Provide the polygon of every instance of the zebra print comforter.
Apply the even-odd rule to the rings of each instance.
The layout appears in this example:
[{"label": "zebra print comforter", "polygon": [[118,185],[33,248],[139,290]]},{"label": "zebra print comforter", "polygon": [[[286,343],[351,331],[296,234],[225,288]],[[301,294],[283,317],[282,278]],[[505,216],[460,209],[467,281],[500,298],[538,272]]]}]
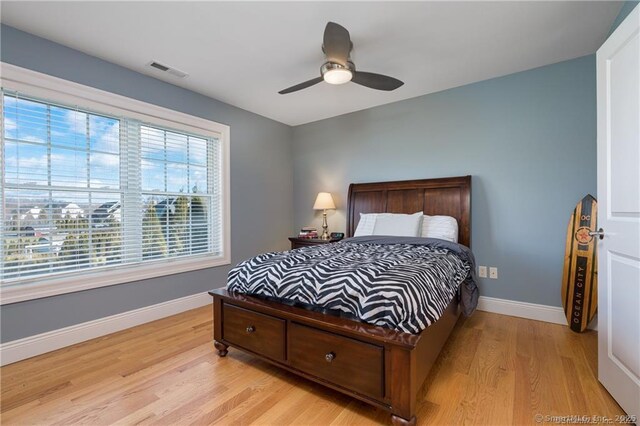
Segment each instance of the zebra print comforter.
[{"label": "zebra print comforter", "polygon": [[357,237],[330,244],[306,247],[290,251],[265,253],[240,263],[229,272],[227,289],[318,310],[328,311],[369,323],[411,333],[418,333],[437,320],[460,289],[463,311],[467,316],[472,313],[477,303],[478,292],[475,282],[475,267],[473,255],[467,247],[437,239],[398,237]]}]

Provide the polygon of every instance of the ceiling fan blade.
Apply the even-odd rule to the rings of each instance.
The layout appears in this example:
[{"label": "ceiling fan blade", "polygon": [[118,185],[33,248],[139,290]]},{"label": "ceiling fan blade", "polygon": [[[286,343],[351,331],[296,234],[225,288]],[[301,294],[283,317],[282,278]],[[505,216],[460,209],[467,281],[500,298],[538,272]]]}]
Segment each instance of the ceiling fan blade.
[{"label": "ceiling fan blade", "polygon": [[325,29],[323,41],[323,49],[328,60],[332,62],[336,62],[344,66],[346,66],[352,46],[349,33],[347,29],[336,23],[332,22],[328,22]]},{"label": "ceiling fan blade", "polygon": [[401,87],[404,83],[397,79],[384,75],[366,72],[356,71],[351,81],[360,85],[378,90],[391,91]]},{"label": "ceiling fan blade", "polygon": [[298,91],[314,85],[324,80],[323,79],[322,77],[318,77],[307,81],[290,87],[282,90],[277,93],[281,94],[286,94]]}]

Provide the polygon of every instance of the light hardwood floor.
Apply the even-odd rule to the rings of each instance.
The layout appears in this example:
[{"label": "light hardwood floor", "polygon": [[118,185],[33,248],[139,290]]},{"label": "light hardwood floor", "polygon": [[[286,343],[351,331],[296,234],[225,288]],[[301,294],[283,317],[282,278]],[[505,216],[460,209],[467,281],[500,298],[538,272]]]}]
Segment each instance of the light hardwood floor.
[{"label": "light hardwood floor", "polygon": [[[319,425],[339,424],[350,425],[389,423],[389,414],[281,370],[232,348],[226,358],[218,358],[212,344],[212,311],[207,306],[7,366],[1,369],[1,421],[3,425],[98,424],[127,424],[202,425],[208,424]],[[534,415],[597,415],[613,417],[623,412],[596,379],[597,336],[595,332],[576,334],[562,326],[477,311],[470,319],[460,321],[427,380],[427,387],[418,412],[418,423],[431,425],[460,424],[536,424]]]}]

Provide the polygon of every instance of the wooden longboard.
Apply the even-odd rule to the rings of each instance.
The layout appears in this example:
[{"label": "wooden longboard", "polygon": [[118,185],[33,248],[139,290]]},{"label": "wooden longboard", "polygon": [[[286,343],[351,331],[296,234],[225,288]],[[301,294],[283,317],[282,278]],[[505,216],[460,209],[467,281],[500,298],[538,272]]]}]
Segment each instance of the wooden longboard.
[{"label": "wooden longboard", "polygon": [[591,195],[587,195],[577,204],[572,214],[568,225],[562,287],[561,291],[563,308],[570,328],[576,332],[583,332],[595,315],[597,310],[597,237],[590,236],[588,232],[597,230],[597,201]]}]

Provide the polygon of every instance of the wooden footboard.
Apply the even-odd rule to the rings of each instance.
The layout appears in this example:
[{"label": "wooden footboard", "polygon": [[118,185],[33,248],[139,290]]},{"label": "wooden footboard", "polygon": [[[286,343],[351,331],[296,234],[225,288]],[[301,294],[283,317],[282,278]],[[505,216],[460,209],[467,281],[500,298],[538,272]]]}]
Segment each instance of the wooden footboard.
[{"label": "wooden footboard", "polygon": [[229,345],[248,352],[287,370],[390,412],[393,424],[409,425],[414,423],[418,394],[434,362],[452,330],[458,317],[458,301],[454,300],[439,320],[420,334],[414,335],[303,309],[218,289],[210,292],[213,297],[214,323],[214,342],[220,356],[226,357]]}]

